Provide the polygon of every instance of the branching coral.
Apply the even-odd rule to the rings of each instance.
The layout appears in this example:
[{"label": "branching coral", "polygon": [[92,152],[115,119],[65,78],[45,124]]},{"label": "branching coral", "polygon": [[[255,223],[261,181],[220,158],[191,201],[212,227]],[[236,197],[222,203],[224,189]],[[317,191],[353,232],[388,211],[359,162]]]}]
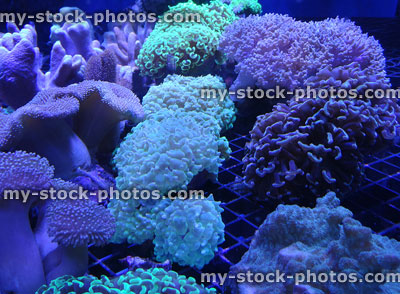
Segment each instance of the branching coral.
[{"label": "branching coral", "polygon": [[399,121],[400,109],[394,100],[389,99],[365,101],[361,100],[319,99],[306,99],[302,101],[291,100],[288,104],[279,104],[275,106],[272,112],[259,117],[251,133],[251,141],[246,145],[247,153],[243,160],[245,182],[254,189],[260,198],[270,197],[279,198],[287,196],[292,196],[294,192],[303,191],[309,195],[321,196],[329,190],[344,193],[357,186],[362,178],[362,154],[379,148],[392,141],[399,130]]},{"label": "branching coral", "polygon": [[139,68],[136,65],[136,61],[143,44],[145,40],[151,32],[153,28],[153,25],[148,23],[133,25],[130,23],[120,24],[120,26],[114,26],[112,30],[104,34],[104,41],[102,45],[108,50],[113,52],[117,59],[117,83],[130,89],[133,89],[135,93],[143,91],[145,81],[139,84],[133,81],[135,74],[139,72]]},{"label": "branching coral", "polygon": [[383,50],[378,41],[362,32],[353,22],[339,18],[309,23],[297,21],[290,17],[276,14],[267,14],[261,17],[253,16],[238,20],[226,28],[220,43],[220,47],[230,59],[237,62],[236,71],[240,74],[232,87],[236,89],[254,86],[265,88],[271,88],[277,85],[292,90],[299,87],[307,86],[306,80],[316,75],[330,65],[332,72],[337,67],[343,66],[347,67],[352,66],[362,73],[359,75],[385,77],[385,59],[383,55]]},{"label": "branching coral", "polygon": [[143,45],[137,60],[137,64],[142,75],[157,77],[165,77],[167,64],[173,60],[179,73],[187,73],[196,69],[212,60],[218,46],[220,37],[225,27],[235,19],[235,15],[227,5],[223,4],[219,1],[212,1],[207,5],[197,5],[190,1],[186,3],[182,3],[170,8],[168,12],[172,18],[175,14],[192,15],[199,15],[201,19],[190,22],[158,22],[150,35]]},{"label": "branching coral", "polygon": [[40,53],[37,44],[37,37],[35,29],[32,25],[26,25],[23,29],[19,30],[15,24],[7,24],[8,32],[0,37],[0,99],[10,106],[16,109],[24,105],[28,102],[41,90],[56,87],[64,87],[83,80],[84,68],[88,59],[93,55],[101,54],[102,50],[98,41],[93,41],[92,36],[91,27],[87,21],[82,23],[66,23],[61,27],[55,25],[52,29],[52,34],[57,41],[53,45],[50,58],[50,71],[44,74],[40,69],[41,65]]},{"label": "branching coral", "polygon": [[201,269],[206,264],[213,258],[219,244],[224,241],[224,230],[225,226],[221,218],[221,213],[223,210],[211,195],[208,199],[192,200],[175,200],[164,210],[157,215],[154,241],[156,259],[162,262],[168,259],[183,266],[187,265]]},{"label": "branching coral", "polygon": [[74,293],[78,294],[89,293],[114,294],[118,293],[122,294],[135,293],[147,294],[156,293],[182,293],[186,293],[207,294],[205,293],[215,294],[216,290],[213,288],[207,289],[202,286],[197,284],[194,278],[188,278],[173,271],[166,271],[160,268],[147,269],[149,270],[139,269],[127,273],[119,277],[113,279],[103,276],[99,279],[92,276],[85,276],[76,278],[71,276],[64,276],[51,282],[48,286],[44,285],[35,294],[61,294]]},{"label": "branching coral", "polygon": [[[196,111],[208,114],[213,117],[218,121],[222,131],[232,128],[235,117],[235,108],[233,103],[229,96],[223,97],[226,91],[226,87],[220,78],[209,75],[197,78],[191,77],[185,77],[177,75],[171,75],[166,78],[161,85],[151,87],[149,91],[143,99],[143,107],[147,116],[155,113],[161,109],[169,109],[173,111],[180,109],[187,111]],[[209,90],[216,91],[216,97],[207,97],[205,91]]]},{"label": "branching coral", "polygon": [[8,33],[0,37],[0,101],[4,102],[15,109],[25,104],[32,99],[39,89],[38,84],[41,76],[40,67],[40,57],[39,50],[37,46],[37,36],[34,27],[30,25],[26,25],[23,29],[19,30],[14,23],[7,24]]},{"label": "branching coral", "polygon": [[118,172],[118,176],[116,180],[117,188],[121,190],[136,188],[140,190],[158,190],[163,194],[172,189],[185,189],[195,175],[205,170],[216,177],[218,173],[218,168],[223,160],[222,156],[229,152],[229,146],[225,138],[220,138],[219,133],[220,129],[217,120],[203,113],[178,111],[174,112],[165,109],[159,111],[154,115],[138,125],[125,139],[117,150],[114,159]]},{"label": "branching coral", "polygon": [[[322,273],[328,276],[330,272],[352,274],[359,280],[364,278],[366,273],[396,273],[400,271],[400,245],[398,241],[372,233],[371,229],[362,226],[359,222],[352,218],[352,213],[341,206],[334,193],[330,192],[322,198],[317,200],[317,206],[313,209],[296,206],[288,206],[280,205],[275,212],[271,213],[257,231],[252,241],[248,252],[243,256],[242,260],[231,268],[232,274],[249,271],[255,273],[271,273],[277,270],[288,275],[305,274],[307,270],[317,275]],[[361,283],[336,283],[329,279],[326,283],[317,282],[313,283],[305,281],[296,286],[291,278],[282,283],[247,283],[237,284],[232,293],[274,293],[278,294],[289,293],[343,293],[350,294],[363,293],[370,294],[383,292],[390,293],[396,293],[397,286],[389,283],[385,284],[360,282]]]}]

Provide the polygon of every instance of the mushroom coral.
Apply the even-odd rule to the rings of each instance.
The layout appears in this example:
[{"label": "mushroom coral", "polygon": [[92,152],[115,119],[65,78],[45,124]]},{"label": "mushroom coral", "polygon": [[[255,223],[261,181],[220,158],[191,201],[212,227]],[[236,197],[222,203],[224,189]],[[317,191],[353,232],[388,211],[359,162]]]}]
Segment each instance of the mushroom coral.
[{"label": "mushroom coral", "polygon": [[186,293],[207,294],[205,293],[215,294],[216,290],[213,288],[208,289],[196,283],[195,279],[191,277],[188,278],[173,271],[166,271],[160,268],[153,268],[145,270],[140,268],[125,274],[111,279],[103,275],[100,279],[93,276],[84,276],[76,278],[72,276],[64,276],[52,281],[48,286],[44,285],[37,290],[36,294],[67,294],[71,293],[82,294],[87,293],[110,294],[117,294],[139,293],[143,294],[158,293],[162,294],[173,293]]},{"label": "mushroom coral", "polygon": [[363,155],[379,149],[392,142],[399,131],[400,109],[395,100],[391,99],[352,100],[348,99],[319,99],[290,100],[287,104],[278,104],[274,107],[272,112],[258,117],[251,134],[251,140],[246,146],[246,154],[243,160],[244,164],[243,171],[245,183],[254,190],[260,199],[292,197],[294,192],[304,191],[300,194],[320,196],[329,191],[345,193],[359,185],[363,175]]},{"label": "mushroom coral", "polygon": [[[0,152],[0,219],[3,220],[0,230],[1,237],[0,248],[0,291],[6,293],[26,294],[33,293],[43,284],[53,279],[66,274],[81,275],[87,271],[88,259],[87,246],[89,242],[103,246],[114,233],[115,229],[115,220],[106,208],[90,200],[52,200],[48,197],[52,190],[66,192],[77,191],[79,186],[54,177],[54,169],[47,160],[33,153],[28,153],[24,151]],[[38,212],[38,218],[36,223],[30,222],[29,214],[34,207]]]},{"label": "mushroom coral", "polygon": [[190,1],[172,6],[167,12],[172,19],[176,14],[182,14],[186,16],[193,15],[198,15],[199,19],[183,22],[158,22],[154,29],[144,43],[136,61],[142,75],[158,78],[163,78],[166,74],[167,64],[173,60],[179,73],[187,74],[195,70],[199,71],[204,64],[208,65],[208,62],[212,62],[218,46],[219,40],[225,27],[233,21],[236,17],[231,9],[225,4],[218,0],[213,0],[208,4],[198,5]]},{"label": "mushroom coral", "polygon": [[239,263],[231,267],[230,275],[249,271],[255,273],[267,274],[279,270],[281,274],[297,276],[302,273],[309,276],[307,272],[328,277],[329,273],[343,274],[352,275],[360,282],[339,282],[338,275],[323,284],[320,279],[305,281],[295,285],[294,279],[286,279],[281,283],[235,283],[228,289],[229,293],[274,293],[278,294],[291,293],[315,293],[322,294],[343,293],[350,294],[363,293],[367,294],[382,293],[398,293],[400,287],[395,283],[367,283],[364,279],[366,273],[398,274],[400,270],[400,243],[395,240],[376,234],[353,218],[352,212],[341,206],[339,200],[334,193],[330,192],[322,198],[317,199],[316,208],[307,208],[294,205],[279,205],[275,211],[268,215],[264,223],[260,226],[251,242],[248,252],[244,255]]},{"label": "mushroom coral", "polygon": [[255,86],[266,89],[275,87],[276,85],[292,91],[297,88],[305,88],[308,84],[307,79],[317,76],[322,71],[326,71],[326,67],[331,66],[331,71],[338,67],[351,65],[359,68],[363,75],[385,78],[385,59],[383,53],[383,49],[377,40],[372,37],[362,33],[361,29],[351,21],[337,18],[314,22],[304,22],[298,21],[286,15],[272,14],[266,14],[262,16],[251,16],[237,20],[226,28],[220,42],[220,48],[230,60],[237,62],[236,70],[239,74],[233,85],[233,89],[237,89]]},{"label": "mushroom coral", "polygon": [[51,238],[62,246],[69,246],[73,247],[86,246],[92,243],[97,246],[105,245],[115,232],[115,220],[110,213],[104,206],[100,205],[93,201],[89,200],[57,200],[50,202],[46,210],[46,217],[49,224],[48,233]]},{"label": "mushroom coral", "polygon": [[[33,204],[39,197],[32,194],[41,190],[50,188],[53,177],[54,169],[49,164],[47,160],[34,154],[21,151],[10,153],[0,152],[0,216],[1,222],[0,235],[0,290],[5,293],[12,293],[21,294],[32,293],[45,282],[45,278],[42,266],[41,256],[32,231],[29,218],[29,212]],[[23,192],[30,193],[26,203],[21,199],[9,199],[9,194],[6,194],[6,190],[18,191]]]},{"label": "mushroom coral", "polygon": [[216,178],[218,174],[218,169],[224,159],[229,156],[230,150],[226,138],[219,135],[220,128],[216,119],[204,113],[192,111],[188,113],[182,110],[174,111],[162,109],[138,125],[128,134],[115,153],[114,160],[118,173],[116,180],[117,188],[121,190],[131,190],[135,188],[141,190],[157,190],[162,194],[173,189],[185,189],[194,177],[202,171],[207,171]]},{"label": "mushroom coral", "polygon": [[[229,96],[223,97],[226,91],[226,87],[221,78],[210,75],[198,77],[186,77],[178,75],[169,75],[164,80],[162,84],[157,86],[152,86],[143,99],[143,108],[147,116],[150,116],[161,109],[168,109],[174,111],[178,109],[182,109],[186,111],[196,111],[208,114],[217,120],[221,128],[222,132],[232,128],[235,120],[235,107],[233,102]],[[216,97],[207,97],[202,91],[212,90],[216,92]]]},{"label": "mushroom coral", "polygon": [[131,120],[136,123],[143,119],[144,115],[139,100],[132,92],[125,88],[111,83],[96,81],[85,81],[68,87],[50,89],[39,92],[29,103],[9,114],[0,114],[0,150],[5,151],[21,149],[36,153],[47,158],[56,169],[56,176],[68,179],[78,173],[80,169],[86,170],[90,167],[91,161],[89,150],[93,154],[100,148],[114,149],[120,134],[119,122],[123,120]]},{"label": "mushroom coral", "polygon": [[[73,200],[67,199],[65,200],[53,200],[48,202],[44,209],[44,215],[39,219],[36,232],[36,239],[41,245],[41,254],[44,261],[43,269],[45,270],[46,280],[50,281],[63,275],[83,275],[87,271],[88,263],[88,245],[102,246],[106,244],[113,235],[115,231],[115,219],[105,207],[91,200],[85,199]],[[60,186],[58,183],[58,188],[63,187],[63,191],[71,189],[76,191],[73,186],[69,187],[64,184]]]}]

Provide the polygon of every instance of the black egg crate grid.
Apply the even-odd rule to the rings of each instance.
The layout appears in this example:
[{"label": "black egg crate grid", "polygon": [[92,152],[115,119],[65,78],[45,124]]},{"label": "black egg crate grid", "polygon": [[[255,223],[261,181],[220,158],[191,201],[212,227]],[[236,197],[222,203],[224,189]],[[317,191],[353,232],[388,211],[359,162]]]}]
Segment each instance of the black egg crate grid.
[{"label": "black egg crate grid", "polygon": [[[268,214],[275,210],[276,205],[254,201],[250,192],[237,189],[236,179],[242,179],[242,161],[245,145],[250,139],[248,133],[244,135],[231,131],[226,135],[229,140],[232,153],[229,159],[225,161],[220,169],[218,182],[206,184],[205,191],[212,193],[217,201],[221,201],[224,211],[222,215],[225,226],[225,242],[221,244],[215,258],[207,265],[201,271],[190,267],[181,267],[174,264],[172,269],[183,275],[194,277],[200,283],[200,273],[227,273],[231,265],[236,264],[248,249],[252,236],[265,219]],[[352,211],[355,217],[364,225],[371,228],[377,233],[400,240],[400,142],[384,152],[366,158],[365,171],[365,180],[361,188],[342,199],[342,205]],[[152,258],[153,247],[151,241],[141,245],[110,245],[101,248],[90,246],[89,251],[89,273],[98,276],[103,274],[111,277],[123,274],[128,271],[127,265],[122,263],[120,259],[130,256],[138,256],[146,258]],[[362,26],[364,30],[375,36],[382,44],[385,49],[385,55],[387,59],[387,66],[386,70],[394,88],[400,87],[400,20],[388,19],[374,19],[362,20],[358,19],[356,23]],[[206,286],[214,286],[218,291],[223,292],[222,287],[214,284]]]},{"label": "black egg crate grid", "polygon": [[[237,263],[248,249],[252,237],[269,213],[275,210],[276,206],[269,207],[268,203],[262,204],[253,200],[249,192],[240,192],[235,188],[236,178],[241,177],[242,164],[241,160],[244,154],[244,145],[249,140],[249,136],[245,136],[235,133],[231,133],[230,145],[232,150],[231,157],[225,161],[220,169],[218,183],[207,184],[206,191],[211,191],[217,201],[222,201],[223,212],[222,217],[226,226],[225,233],[225,242],[220,246],[215,258],[206,266],[201,271],[188,267],[173,266],[173,269],[181,274],[194,277],[200,284],[200,273],[227,273],[231,265]],[[382,154],[368,157],[365,166],[366,179],[361,189],[342,200],[342,205],[351,210],[358,220],[378,233],[400,240],[400,145],[396,144],[391,148]],[[109,245],[104,248],[90,247],[89,251],[90,261],[89,272],[97,276],[102,274],[113,276],[125,273],[128,269],[119,259],[131,255],[151,258],[152,246],[150,242],[140,246],[130,245]],[[222,291],[218,284],[212,286]]]}]

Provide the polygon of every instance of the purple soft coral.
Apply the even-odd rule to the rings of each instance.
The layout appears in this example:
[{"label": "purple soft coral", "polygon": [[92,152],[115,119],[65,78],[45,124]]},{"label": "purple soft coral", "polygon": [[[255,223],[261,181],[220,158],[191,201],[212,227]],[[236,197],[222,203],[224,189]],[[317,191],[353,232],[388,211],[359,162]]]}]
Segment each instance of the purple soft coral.
[{"label": "purple soft coral", "polygon": [[6,153],[0,152],[0,236],[0,288],[2,292],[20,294],[33,293],[45,280],[40,253],[36,243],[34,235],[31,229],[29,218],[29,211],[35,201],[39,197],[29,197],[26,202],[16,199],[13,200],[5,199],[6,195],[4,190],[8,189],[15,190],[28,190],[33,192],[49,188],[53,175],[54,170],[49,164],[47,160],[34,154],[21,151],[11,153]]},{"label": "purple soft coral", "polygon": [[288,16],[273,14],[267,14],[261,17],[253,16],[238,20],[226,28],[219,47],[227,54],[228,58],[237,62],[236,71],[240,74],[233,85],[234,89],[257,86],[263,88],[271,88],[277,85],[290,90],[307,86],[306,79],[318,75],[320,70],[325,70],[326,66],[337,67],[351,65],[357,68],[365,75],[378,75],[384,79],[385,59],[383,55],[383,50],[378,41],[362,32],[353,22],[337,18],[329,19],[319,22],[300,22]]}]

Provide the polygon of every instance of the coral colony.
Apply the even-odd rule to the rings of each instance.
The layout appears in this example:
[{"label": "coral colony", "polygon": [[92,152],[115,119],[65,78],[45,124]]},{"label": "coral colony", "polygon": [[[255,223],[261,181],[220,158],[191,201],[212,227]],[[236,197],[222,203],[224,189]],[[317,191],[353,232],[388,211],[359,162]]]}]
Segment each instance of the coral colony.
[{"label": "coral colony", "polygon": [[[385,71],[386,60],[380,43],[349,20],[338,18],[304,22],[285,15],[268,13],[261,16],[262,6],[256,0],[206,1],[140,0],[131,9],[160,16],[197,14],[198,22],[110,23],[107,31],[99,30],[91,21],[58,23],[51,26],[47,52],[42,46],[34,23],[19,27],[10,21],[0,39],[0,294],[41,294],[220,293],[213,285],[204,284],[190,275],[205,268],[221,271],[213,258],[221,251],[226,238],[223,202],[209,187],[217,182],[220,168],[232,153],[228,138],[244,113],[233,92],[245,88],[268,90],[280,87],[292,93],[284,100],[274,101],[259,117],[246,118],[254,124],[242,160],[242,177],[236,179],[235,186],[248,191],[253,202],[269,206],[279,201],[279,206],[266,217],[241,260],[224,271],[233,275],[248,271],[265,274],[279,270],[284,273],[354,273],[358,278],[368,273],[400,273],[400,242],[376,234],[353,218],[352,211],[340,205],[342,197],[357,190],[364,179],[365,157],[393,144],[399,134],[400,108],[396,99],[385,97],[363,97],[370,90],[391,90],[391,83]],[[226,293],[326,294],[337,293],[353,294],[400,293],[399,283],[340,283],[311,281],[270,283],[232,282],[222,290]],[[120,248],[145,248],[129,254],[141,263],[114,276],[96,275],[89,271],[88,245],[105,251]],[[204,189],[207,195],[200,199],[178,199],[167,197],[156,199],[122,199],[110,197],[101,202],[97,196],[100,190],[130,191],[134,189],[158,192],[162,197],[172,191],[186,191],[192,187]],[[330,89],[353,91],[357,97],[299,97],[293,91],[307,88],[318,90]],[[87,199],[55,199],[41,197],[41,191],[52,190],[56,192],[86,190],[91,192]],[[9,190],[30,193],[28,198],[9,199]],[[230,94],[220,97],[204,97],[203,89]],[[72,7],[63,7],[60,14],[82,10]],[[181,267],[191,267],[191,271],[181,274]]]}]

